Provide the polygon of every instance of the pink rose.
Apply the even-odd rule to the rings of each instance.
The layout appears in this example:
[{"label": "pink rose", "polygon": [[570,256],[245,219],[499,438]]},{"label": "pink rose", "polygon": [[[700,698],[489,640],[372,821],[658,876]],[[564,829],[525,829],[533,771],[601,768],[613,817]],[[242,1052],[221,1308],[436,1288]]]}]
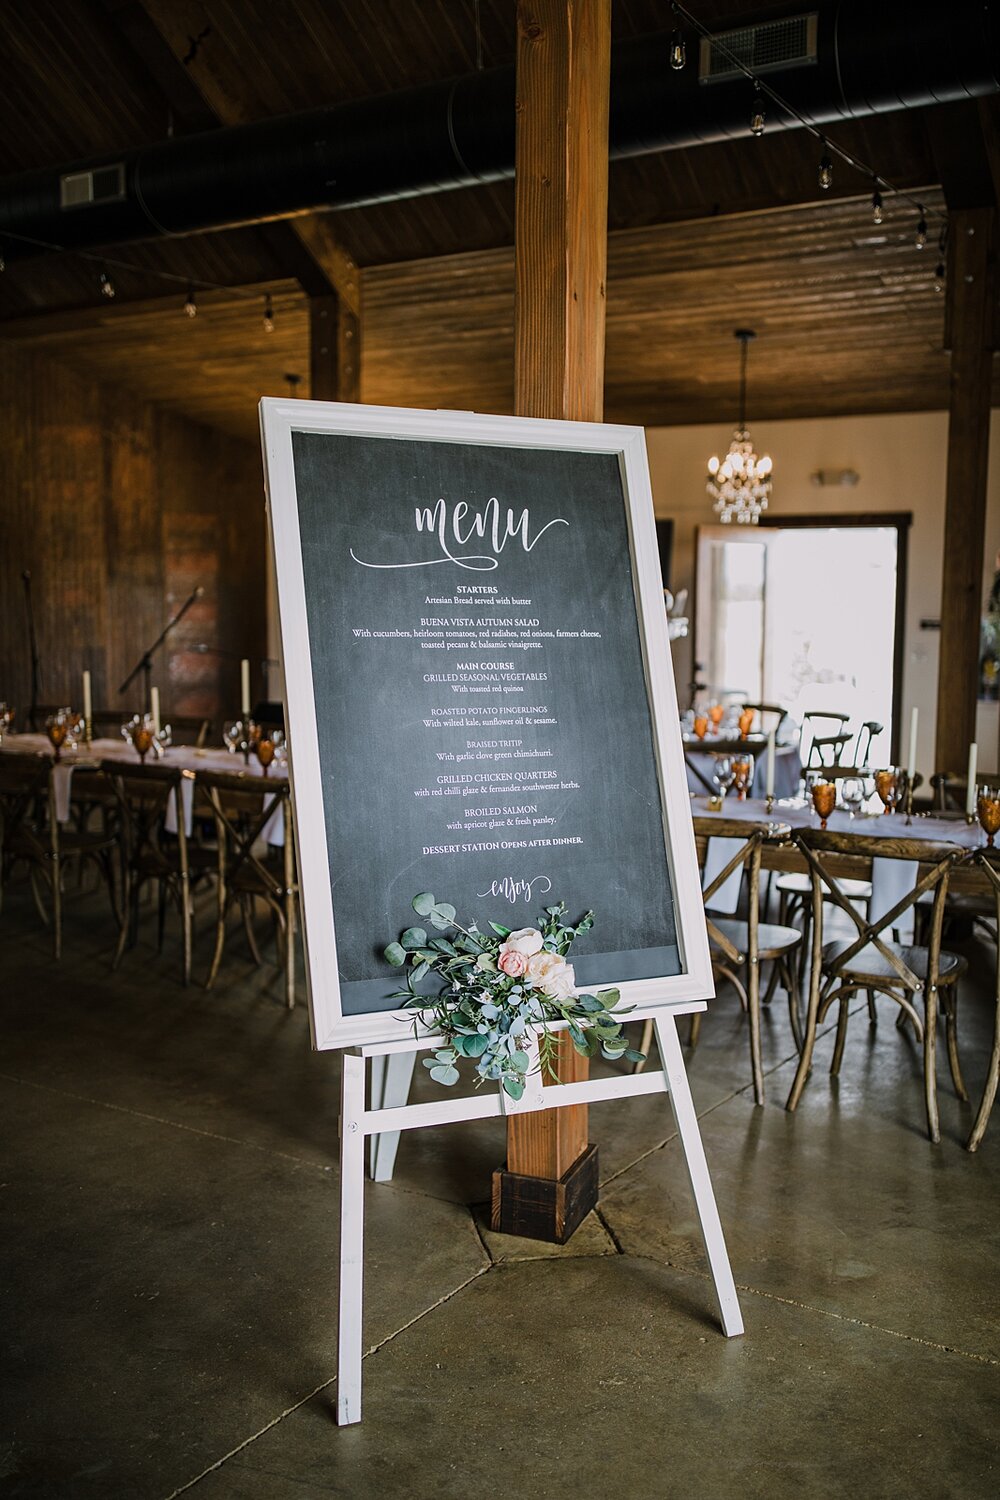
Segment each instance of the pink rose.
[{"label": "pink rose", "polygon": [[498,963],[501,970],[510,977],[517,978],[524,976],[528,966],[528,959],[524,954],[516,950],[511,949],[500,953]]}]

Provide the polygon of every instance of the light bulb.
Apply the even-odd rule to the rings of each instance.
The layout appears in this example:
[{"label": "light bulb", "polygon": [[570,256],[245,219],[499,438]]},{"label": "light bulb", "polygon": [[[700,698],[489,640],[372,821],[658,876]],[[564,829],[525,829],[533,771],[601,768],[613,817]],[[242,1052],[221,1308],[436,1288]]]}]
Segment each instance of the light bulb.
[{"label": "light bulb", "polygon": [[271,295],[267,294],[265,298],[265,304],[263,318],[263,328],[266,333],[273,333],[274,329],[274,324],[273,307]]},{"label": "light bulb", "polygon": [[113,283],[107,273],[102,271],[99,278],[101,291],[104,296],[110,300],[114,298],[116,294],[116,290]]},{"label": "light bulb", "polygon": [[674,30],[672,37],[670,51],[670,66],[675,71],[682,71],[686,65],[686,46],[682,34],[679,30]]},{"label": "light bulb", "polygon": [[708,462],[708,467],[709,473],[713,476],[717,474],[720,468],[720,461],[718,457],[713,455]]},{"label": "light bulb", "polygon": [[762,94],[758,88],[755,93],[754,102],[750,122],[750,128],[752,136],[759,137],[764,133],[765,123],[765,113]]},{"label": "light bulb", "polygon": [[185,314],[192,319],[197,316],[197,307],[195,297],[194,289],[189,287],[187,293],[184,309]]},{"label": "light bulb", "polygon": [[876,226],[882,225],[883,219],[883,201],[879,189],[878,180],[875,178],[872,199],[872,209],[873,221]]},{"label": "light bulb", "polygon": [[918,250],[925,248],[927,241],[928,228],[923,207],[921,204],[920,209],[920,216],[917,227],[915,239],[915,245]]},{"label": "light bulb", "polygon": [[945,289],[946,271],[945,265],[943,261],[939,261],[935,269],[935,288],[938,292],[943,293]]},{"label": "light bulb", "polygon": [[831,159],[825,148],[825,141],[824,144],[824,151],[819,164],[818,179],[819,187],[823,190],[827,190],[832,186],[833,178],[833,167]]}]

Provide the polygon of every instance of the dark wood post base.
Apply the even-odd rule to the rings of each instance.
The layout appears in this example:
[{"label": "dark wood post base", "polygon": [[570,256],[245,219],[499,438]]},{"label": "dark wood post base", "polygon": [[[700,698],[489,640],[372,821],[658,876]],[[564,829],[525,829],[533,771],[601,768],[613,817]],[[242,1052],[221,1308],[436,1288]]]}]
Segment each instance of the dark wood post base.
[{"label": "dark wood post base", "polygon": [[493,1173],[491,1226],[493,1230],[557,1244],[565,1244],[598,1201],[599,1172],[597,1146],[591,1143],[560,1179],[553,1179],[515,1174],[501,1168]]}]

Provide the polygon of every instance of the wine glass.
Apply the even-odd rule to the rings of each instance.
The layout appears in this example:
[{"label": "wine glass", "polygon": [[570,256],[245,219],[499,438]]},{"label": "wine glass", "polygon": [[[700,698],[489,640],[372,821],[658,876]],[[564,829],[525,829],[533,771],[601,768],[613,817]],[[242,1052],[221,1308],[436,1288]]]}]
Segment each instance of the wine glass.
[{"label": "wine glass", "polygon": [[267,777],[270,766],[275,758],[277,748],[273,738],[261,732],[252,742],[252,748],[261,767],[263,776]]},{"label": "wine glass", "polygon": [[235,754],[242,746],[244,736],[242,719],[225,722],[223,735],[225,747],[231,754]]},{"label": "wine glass", "polygon": [[15,710],[5,702],[0,701],[0,744],[3,740],[4,734],[8,732],[15,716]]},{"label": "wine glass", "polygon": [[845,777],[841,783],[841,799],[852,820],[857,816],[866,799],[865,779],[859,776]]},{"label": "wine glass", "polygon": [[995,836],[1000,829],[1000,790],[980,785],[977,789],[977,814],[980,825],[987,836],[987,847],[993,848]]},{"label": "wine glass", "polygon": [[45,726],[48,737],[53,747],[55,761],[59,761],[62,749],[70,730],[69,710],[61,709],[46,719]]},{"label": "wine glass", "polygon": [[875,789],[884,807],[885,815],[893,812],[901,799],[904,789],[905,774],[895,767],[876,770],[874,775]]},{"label": "wine glass", "polygon": [[753,780],[754,770],[754,757],[748,754],[732,757],[732,784],[737,792],[738,800],[745,801]]},{"label": "wine glass", "polygon": [[820,829],[825,830],[827,826],[827,820],[834,810],[836,804],[837,788],[835,783],[821,780],[814,780],[811,785],[810,790],[814,809],[820,818]]},{"label": "wine glass", "polygon": [[735,774],[731,757],[727,755],[715,754],[713,758],[712,780],[720,800],[724,799],[725,795],[733,784]]}]

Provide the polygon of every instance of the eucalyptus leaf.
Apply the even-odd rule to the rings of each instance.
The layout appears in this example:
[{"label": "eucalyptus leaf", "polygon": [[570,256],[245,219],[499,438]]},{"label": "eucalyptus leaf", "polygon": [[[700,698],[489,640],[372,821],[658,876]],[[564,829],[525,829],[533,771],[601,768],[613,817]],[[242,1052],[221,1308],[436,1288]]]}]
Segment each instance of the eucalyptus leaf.
[{"label": "eucalyptus leaf", "polygon": [[458,1080],[460,1075],[457,1069],[449,1064],[435,1064],[430,1070],[430,1076],[437,1082],[447,1086],[453,1086]]},{"label": "eucalyptus leaf", "polygon": [[503,1089],[510,1097],[516,1101],[520,1100],[524,1093],[525,1089],[525,1082],[521,1079],[505,1076],[503,1080]]},{"label": "eucalyptus leaf", "polygon": [[465,1055],[472,1057],[479,1057],[486,1051],[488,1044],[488,1036],[475,1034],[467,1036],[463,1038]]},{"label": "eucalyptus leaf", "polygon": [[404,949],[413,950],[427,946],[427,932],[423,928],[412,927],[407,929],[402,933],[400,941]]},{"label": "eucalyptus leaf", "polygon": [[429,916],[436,903],[434,895],[426,892],[419,894],[413,898],[412,905],[415,912],[419,915],[425,917]]},{"label": "eucalyptus leaf", "polygon": [[406,953],[402,946],[397,942],[392,942],[384,949],[384,956],[388,963],[396,967],[403,965],[406,960]]},{"label": "eucalyptus leaf", "polygon": [[511,929],[495,922],[491,920],[489,924],[493,931],[502,938],[506,939],[510,934]]},{"label": "eucalyptus leaf", "polygon": [[521,1050],[514,1050],[511,1055],[511,1061],[520,1073],[524,1073],[527,1069],[530,1061],[529,1054]]},{"label": "eucalyptus leaf", "polygon": [[417,964],[413,969],[410,976],[410,981],[413,985],[419,983],[430,971],[430,966],[425,960]]}]

